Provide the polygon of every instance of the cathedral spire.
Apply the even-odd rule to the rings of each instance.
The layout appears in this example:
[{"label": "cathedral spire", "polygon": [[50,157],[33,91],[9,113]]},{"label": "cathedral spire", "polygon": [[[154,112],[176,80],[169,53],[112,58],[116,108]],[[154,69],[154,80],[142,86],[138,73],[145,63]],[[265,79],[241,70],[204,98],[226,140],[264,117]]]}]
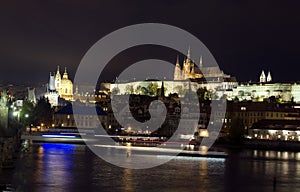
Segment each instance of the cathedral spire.
[{"label": "cathedral spire", "polygon": [[174,72],[174,80],[182,80],[182,74],[180,65],[179,60],[179,56],[177,56],[177,59]]},{"label": "cathedral spire", "polygon": [[193,74],[195,74],[195,69],[194,64],[192,64],[191,69],[191,74],[195,75]]},{"label": "cathedral spire", "polygon": [[203,64],[202,55],[200,56],[199,67],[202,68],[203,68]]},{"label": "cathedral spire", "polygon": [[179,56],[177,56],[176,65],[176,66],[179,65],[180,67]]},{"label": "cathedral spire", "polygon": [[191,59],[191,53],[190,46],[189,46],[187,55],[187,59]]}]

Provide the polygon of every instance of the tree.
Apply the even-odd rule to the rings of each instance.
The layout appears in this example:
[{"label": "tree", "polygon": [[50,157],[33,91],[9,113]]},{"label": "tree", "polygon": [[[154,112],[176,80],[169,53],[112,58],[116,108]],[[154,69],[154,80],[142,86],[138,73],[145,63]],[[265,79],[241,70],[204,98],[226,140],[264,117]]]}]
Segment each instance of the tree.
[{"label": "tree", "polygon": [[125,93],[128,94],[134,94],[134,89],[132,85],[126,85],[125,89]]},{"label": "tree", "polygon": [[174,89],[177,94],[182,96],[185,95],[186,91],[187,90],[183,90],[183,87],[181,85],[177,85],[179,86],[174,87]]},{"label": "tree", "polygon": [[22,125],[25,126],[32,124],[33,124],[33,120],[34,116],[33,116],[35,108],[34,104],[32,102],[25,100],[23,103],[22,109],[21,112],[21,116],[20,120]]},{"label": "tree", "polygon": [[148,89],[144,87],[141,87],[141,94],[144,95],[148,95]]},{"label": "tree", "polygon": [[135,93],[137,94],[141,94],[142,90],[142,88],[139,84],[136,88]]},{"label": "tree", "polygon": [[43,123],[46,126],[50,126],[52,123],[53,111],[50,104],[48,99],[44,97],[41,97],[38,101],[34,109],[33,114],[33,124],[35,125],[39,125]]},{"label": "tree", "polygon": [[116,95],[120,93],[120,89],[118,87],[114,87],[112,90],[112,95]]},{"label": "tree", "polygon": [[200,102],[206,101],[211,99],[211,92],[209,91],[205,88],[200,88],[197,90],[197,94]]},{"label": "tree", "polygon": [[147,86],[148,94],[152,96],[157,95],[158,85],[157,83],[152,83],[152,82]]}]

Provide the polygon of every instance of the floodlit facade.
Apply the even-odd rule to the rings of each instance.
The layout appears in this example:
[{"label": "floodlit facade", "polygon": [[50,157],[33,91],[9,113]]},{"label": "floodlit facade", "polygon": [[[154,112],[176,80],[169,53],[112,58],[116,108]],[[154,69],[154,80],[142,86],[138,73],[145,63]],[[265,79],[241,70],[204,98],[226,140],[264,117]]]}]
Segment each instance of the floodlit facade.
[{"label": "floodlit facade", "polygon": [[243,83],[238,86],[232,90],[232,93],[228,100],[232,100],[236,98],[240,100],[249,100],[261,102],[273,96],[280,102],[290,102],[292,101],[298,103],[300,102],[300,84],[296,83]]},{"label": "floodlit facade", "polygon": [[[204,66],[202,56],[200,56],[199,66],[192,60],[190,48],[185,59],[181,68],[180,61],[178,56],[174,70],[174,80],[168,80],[164,81],[165,91],[166,96],[170,94],[176,93],[182,97],[189,89],[189,85],[191,88],[191,90],[196,92],[200,88],[205,88],[210,91],[214,93],[215,96],[221,98],[224,94],[228,95],[232,95],[232,89],[237,87],[238,85],[236,78],[226,74],[221,70],[217,67]],[[147,88],[162,88],[159,86],[163,83],[161,81],[157,81],[145,80],[147,81],[123,82],[119,82],[109,85],[110,92],[114,94],[120,95],[125,94],[147,94]]]}]

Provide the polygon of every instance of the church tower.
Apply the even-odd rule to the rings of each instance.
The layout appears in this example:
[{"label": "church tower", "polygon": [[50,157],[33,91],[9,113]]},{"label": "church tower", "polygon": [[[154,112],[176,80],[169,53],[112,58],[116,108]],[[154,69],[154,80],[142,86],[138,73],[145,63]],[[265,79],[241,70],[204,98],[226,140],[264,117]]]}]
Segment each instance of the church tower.
[{"label": "church tower", "polygon": [[272,80],[271,74],[269,70],[268,73],[267,78],[267,82],[271,82]]},{"label": "church tower", "polygon": [[177,57],[177,60],[174,72],[174,80],[182,80],[182,74],[180,65],[179,61],[179,57]]},{"label": "church tower", "polygon": [[69,80],[68,75],[66,67],[63,75],[63,76],[61,80],[61,92],[60,96],[65,99],[68,100],[72,100],[73,98],[73,84],[71,80]]},{"label": "church tower", "polygon": [[260,83],[265,83],[266,81],[266,76],[263,70],[262,71],[262,72],[260,76]]},{"label": "church tower", "polygon": [[56,90],[55,83],[55,76],[51,74],[51,73],[50,71],[49,84],[49,91],[55,91]]},{"label": "church tower", "polygon": [[58,93],[61,94],[61,77],[60,73],[59,66],[57,66],[57,71],[55,77],[55,88]]}]

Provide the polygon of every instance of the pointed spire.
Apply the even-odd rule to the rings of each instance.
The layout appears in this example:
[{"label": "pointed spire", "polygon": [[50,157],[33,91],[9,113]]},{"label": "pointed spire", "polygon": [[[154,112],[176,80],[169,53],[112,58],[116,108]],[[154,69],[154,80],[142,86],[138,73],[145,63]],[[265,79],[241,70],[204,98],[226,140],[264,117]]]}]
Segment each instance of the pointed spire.
[{"label": "pointed spire", "polygon": [[271,74],[269,70],[268,73],[267,78],[267,82],[271,82],[272,80]]},{"label": "pointed spire", "polygon": [[55,77],[56,81],[61,79],[60,71],[59,64],[57,67],[57,71],[55,75]]},{"label": "pointed spire", "polygon": [[182,78],[181,69],[179,61],[179,56],[177,56],[176,67],[175,65],[174,76],[174,80],[181,80]]},{"label": "pointed spire", "polygon": [[199,67],[202,68],[203,68],[203,64],[202,55],[200,57]]},{"label": "pointed spire", "polygon": [[195,69],[194,64],[192,64],[191,69],[191,74],[195,74]]},{"label": "pointed spire", "polygon": [[179,65],[180,66],[179,58],[178,54],[177,57],[176,66]]},{"label": "pointed spire", "polygon": [[65,67],[65,70],[63,76],[64,79],[68,79],[67,67]]},{"label": "pointed spire", "polygon": [[190,46],[189,46],[187,55],[187,59],[191,59],[191,53]]}]

